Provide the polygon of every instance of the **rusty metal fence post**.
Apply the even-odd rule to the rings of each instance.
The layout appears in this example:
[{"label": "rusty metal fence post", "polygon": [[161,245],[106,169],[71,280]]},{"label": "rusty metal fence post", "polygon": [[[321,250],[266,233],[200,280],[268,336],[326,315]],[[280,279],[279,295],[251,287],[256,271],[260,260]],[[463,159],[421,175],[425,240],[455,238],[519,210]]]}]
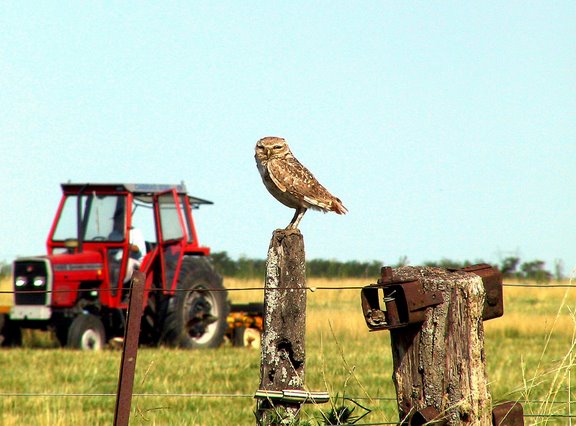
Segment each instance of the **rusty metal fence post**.
[{"label": "rusty metal fence post", "polygon": [[371,331],[390,330],[393,359],[393,380],[396,388],[400,425],[419,426],[426,424],[445,425],[523,425],[521,405],[495,407],[492,412],[491,397],[488,389],[485,364],[483,320],[497,318],[503,314],[502,277],[498,270],[485,264],[455,270],[427,267],[382,268],[382,276],[378,283],[364,287],[361,294],[363,311],[366,322]]},{"label": "rusty metal fence post", "polygon": [[143,308],[143,299],[146,276],[142,271],[135,271],[132,276],[128,311],[125,332],[118,384],[114,421],[114,426],[127,426],[129,422],[135,370],[141,321]]}]

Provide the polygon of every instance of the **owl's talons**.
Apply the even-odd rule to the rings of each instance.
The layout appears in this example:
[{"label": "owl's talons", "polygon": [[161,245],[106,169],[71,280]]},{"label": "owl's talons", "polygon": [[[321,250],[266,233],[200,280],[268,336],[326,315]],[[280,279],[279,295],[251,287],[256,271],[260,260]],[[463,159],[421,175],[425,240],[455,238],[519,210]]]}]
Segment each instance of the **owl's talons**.
[{"label": "owl's talons", "polygon": [[293,229],[298,229],[298,226],[300,222],[307,210],[306,208],[302,207],[298,208],[297,208],[295,213],[291,221],[287,227],[284,229],[288,230]]}]

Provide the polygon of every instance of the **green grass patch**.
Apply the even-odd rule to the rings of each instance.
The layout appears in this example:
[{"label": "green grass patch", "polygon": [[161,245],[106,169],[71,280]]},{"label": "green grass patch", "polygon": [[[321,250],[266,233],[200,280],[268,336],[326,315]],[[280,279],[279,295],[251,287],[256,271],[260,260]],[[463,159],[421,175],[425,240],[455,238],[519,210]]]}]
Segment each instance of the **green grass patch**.
[{"label": "green grass patch", "polygon": [[[568,402],[576,398],[575,367],[574,311],[576,307],[576,292],[559,289],[505,288],[505,317],[486,322],[485,345],[488,378],[494,400],[531,400],[524,404],[525,415],[544,414],[549,417],[526,417],[526,424],[566,425],[569,419],[552,417],[556,414],[567,415],[570,411]],[[259,385],[260,351],[225,346],[216,350],[190,351],[161,348],[141,348],[138,355],[130,425],[254,425],[255,400],[251,397]],[[117,349],[91,353],[55,348],[55,341],[48,333],[26,333],[26,348],[0,350],[0,363],[3,367],[0,379],[0,416],[2,425],[108,425],[112,423],[121,352]],[[396,403],[393,382],[389,332],[369,333],[362,318],[358,290],[318,291],[308,295],[306,385],[313,391],[329,391],[333,399],[350,398],[373,411],[361,421],[371,423],[397,421]],[[315,423],[330,410],[330,403],[319,406],[306,406],[300,418]],[[235,281],[232,286],[257,286],[261,283]],[[369,284],[361,280],[340,282],[344,286]],[[362,414],[362,409],[357,407],[354,415]],[[239,297],[242,292],[234,292],[231,298]],[[326,285],[312,281],[311,285]]]}]

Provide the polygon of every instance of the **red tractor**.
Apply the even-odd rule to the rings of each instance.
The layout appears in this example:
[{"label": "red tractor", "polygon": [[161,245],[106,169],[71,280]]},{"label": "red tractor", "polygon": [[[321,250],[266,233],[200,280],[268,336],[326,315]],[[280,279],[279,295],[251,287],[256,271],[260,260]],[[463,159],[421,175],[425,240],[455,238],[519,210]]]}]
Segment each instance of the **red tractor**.
[{"label": "red tractor", "polygon": [[[132,184],[90,184],[68,183],[62,185],[63,195],[47,240],[47,255],[15,259],[13,270],[15,297],[9,316],[10,342],[18,344],[20,328],[52,329],[63,346],[86,349],[100,349],[110,339],[124,336],[131,272],[136,267],[146,274],[146,287],[140,339],[141,343],[187,348],[207,348],[219,346],[228,328],[227,319],[230,307],[222,279],[214,270],[209,260],[209,248],[199,245],[191,210],[212,202],[189,196],[184,185]],[[136,235],[145,235],[139,248]]]}]

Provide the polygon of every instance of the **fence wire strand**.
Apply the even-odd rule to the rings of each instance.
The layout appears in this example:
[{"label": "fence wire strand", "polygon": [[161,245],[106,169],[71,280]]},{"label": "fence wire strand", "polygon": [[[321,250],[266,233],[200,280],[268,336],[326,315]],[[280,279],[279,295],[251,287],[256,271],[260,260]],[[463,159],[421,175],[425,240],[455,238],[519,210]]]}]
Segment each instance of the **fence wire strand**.
[{"label": "fence wire strand", "polygon": [[[218,399],[230,399],[234,398],[241,399],[254,399],[254,394],[214,393],[133,393],[132,396],[136,398],[198,398],[207,399],[211,398]],[[80,397],[78,398],[116,397],[117,393],[22,393],[0,392],[0,398],[20,397],[31,398],[59,398]],[[523,412],[524,418],[546,418],[569,419],[576,419],[576,415],[555,413],[529,413]],[[347,397],[351,400],[367,400],[393,402],[398,400],[394,397]],[[539,404],[546,401],[538,400],[519,400],[516,401],[526,405],[535,404]],[[363,423],[357,425],[361,426],[397,424],[397,422],[377,422],[373,423]],[[552,401],[553,404],[561,405],[576,404],[576,401]]]},{"label": "fence wire strand", "polygon": [[[197,292],[226,292],[249,291],[279,291],[302,290],[307,290],[313,292],[320,290],[336,291],[343,290],[362,290],[365,286],[311,286],[295,287],[269,288],[259,286],[257,287],[227,288],[216,288],[210,289],[198,288],[193,290]],[[502,287],[542,288],[546,289],[559,288],[576,288],[576,284],[531,284],[523,283],[509,284],[503,283]],[[38,294],[61,293],[66,293],[75,292],[76,290],[67,289],[61,290],[47,289],[45,290],[0,290],[0,294],[15,294],[16,292],[20,294]],[[121,288],[83,288],[82,291],[99,292],[115,292],[121,290],[130,290],[129,286]],[[167,290],[159,288],[146,288],[145,291],[154,292],[162,292]],[[172,292],[185,292],[190,290],[184,289],[173,289]]]},{"label": "fence wire strand", "polygon": [[[163,393],[147,392],[145,393],[133,393],[133,397],[172,398],[206,398],[223,399],[227,398],[254,399],[255,394],[219,393]],[[116,393],[109,392],[107,393],[64,393],[58,392],[54,393],[38,392],[40,393],[26,392],[0,392],[0,397],[35,397],[39,398],[46,397],[116,397]],[[362,400],[396,402],[398,398],[394,397],[378,396],[373,397],[361,396],[347,396],[346,399],[357,401]],[[535,404],[548,403],[556,405],[569,405],[576,404],[576,401],[556,401],[534,400],[515,400],[523,404]],[[500,403],[506,401],[497,401],[496,405]]]}]

